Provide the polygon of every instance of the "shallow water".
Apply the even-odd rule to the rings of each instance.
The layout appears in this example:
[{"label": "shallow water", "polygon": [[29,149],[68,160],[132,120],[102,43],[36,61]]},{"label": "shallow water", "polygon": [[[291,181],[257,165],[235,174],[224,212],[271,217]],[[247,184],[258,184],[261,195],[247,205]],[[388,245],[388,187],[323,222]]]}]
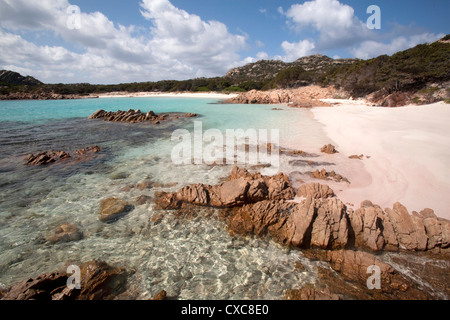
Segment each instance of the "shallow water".
[{"label": "shallow water", "polygon": [[[215,128],[223,132],[227,129],[280,129],[280,146],[292,148],[305,141],[299,148],[309,151],[328,141],[321,128],[308,111],[295,109],[272,110],[273,106],[222,105],[211,99],[153,98],[105,99],[54,101],[0,101],[0,143],[2,154],[0,163],[0,285],[6,287],[24,279],[62,268],[68,260],[78,264],[95,258],[134,272],[127,283],[133,288],[137,299],[148,299],[164,288],[170,296],[182,299],[281,299],[284,290],[298,287],[316,280],[316,262],[310,262],[297,251],[290,251],[267,239],[237,238],[229,236],[224,222],[215,216],[207,218],[201,208],[195,219],[180,219],[168,211],[159,223],[152,222],[152,217],[161,213],[153,209],[153,204],[138,206],[125,217],[111,224],[101,223],[98,218],[100,199],[116,196],[131,202],[141,195],[152,196],[157,189],[122,191],[124,187],[146,180],[168,184],[175,183],[172,188],[161,190],[174,191],[187,184],[200,182],[214,184],[230,173],[232,166],[174,165],[171,160],[171,151],[176,143],[170,140],[173,131],[182,127],[192,132],[195,121],[202,121],[203,130]],[[196,119],[182,119],[161,125],[109,123],[95,120],[86,120],[88,116],[100,108],[110,111],[134,109],[159,112],[195,112],[202,116]],[[69,152],[97,144],[102,150],[98,156],[87,162],[58,163],[43,167],[29,167],[24,165],[23,155],[48,150],[64,150]],[[84,240],[51,245],[43,240],[52,230],[63,223],[74,223],[84,232]],[[282,156],[280,171],[298,169],[289,165],[290,157]],[[297,260],[307,268],[305,272],[294,271]],[[300,170],[312,169],[306,166]]]}]

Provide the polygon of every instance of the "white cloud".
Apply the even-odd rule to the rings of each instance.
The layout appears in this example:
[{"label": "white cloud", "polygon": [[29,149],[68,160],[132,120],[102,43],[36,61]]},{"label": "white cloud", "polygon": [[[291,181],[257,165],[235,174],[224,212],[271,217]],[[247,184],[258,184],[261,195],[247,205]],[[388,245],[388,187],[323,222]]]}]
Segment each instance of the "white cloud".
[{"label": "white cloud", "polygon": [[[141,31],[139,36],[134,36],[134,31],[141,27],[117,25],[100,12],[89,13],[79,12],[80,29],[71,29],[66,26],[70,16],[66,9],[72,4],[67,0],[45,0],[37,1],[15,0],[0,0],[0,67],[13,67],[17,70],[24,69],[48,82],[67,81],[64,75],[73,74],[73,81],[100,83],[170,79],[183,79],[201,76],[211,76],[223,74],[240,60],[238,52],[246,46],[246,37],[229,33],[225,25],[217,21],[204,21],[198,16],[190,14],[173,6],[168,0],[144,0],[141,4],[143,16],[151,21],[152,25],[145,34]],[[23,38],[23,32],[50,32],[81,49],[82,53],[74,53],[61,46],[54,47],[38,45]]]},{"label": "white cloud", "polygon": [[[287,22],[298,34],[309,33],[317,34],[317,37],[314,41],[314,47],[311,46],[311,41],[305,40],[295,43],[283,42],[282,47],[286,54],[287,61],[295,57],[295,52],[310,53],[314,50],[317,52],[323,53],[328,50],[345,50],[359,58],[369,58],[384,54],[392,54],[396,52],[410,48],[420,43],[439,39],[441,35],[426,33],[422,31],[414,30],[414,26],[402,26],[396,25],[394,29],[388,34],[384,34],[371,30],[367,27],[367,23],[362,21],[356,16],[353,8],[336,0],[313,0],[298,4],[294,4],[284,13],[287,18]],[[393,40],[388,44],[385,40],[386,36]]]},{"label": "white cloud", "polygon": [[282,44],[282,49],[284,50],[285,54],[285,56],[281,59],[286,62],[291,62],[298,59],[298,58],[310,55],[314,53],[315,51],[315,43],[309,40],[305,40],[301,41],[292,43],[285,40]]},{"label": "white cloud", "polygon": [[338,45],[343,46],[356,43],[370,36],[367,26],[355,16],[353,8],[347,5],[341,3],[337,0],[314,0],[299,4],[295,4],[290,7],[285,14],[289,22],[295,30],[299,32],[311,30],[318,33],[317,48],[320,50],[328,49]]},{"label": "white cloud", "polygon": [[366,41],[362,42],[359,46],[350,50],[355,57],[363,59],[367,59],[379,56],[384,54],[391,55],[395,53],[415,46],[422,43],[428,43],[433,42],[445,36],[445,34],[438,34],[425,33],[421,34],[408,37],[398,37],[394,39],[389,43],[385,43],[374,41]]}]

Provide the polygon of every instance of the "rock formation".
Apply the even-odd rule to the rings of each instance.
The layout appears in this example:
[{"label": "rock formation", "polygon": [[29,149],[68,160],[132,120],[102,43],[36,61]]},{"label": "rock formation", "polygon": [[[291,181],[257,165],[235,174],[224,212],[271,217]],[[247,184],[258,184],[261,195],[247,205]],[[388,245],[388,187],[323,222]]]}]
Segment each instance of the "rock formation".
[{"label": "rock formation", "polygon": [[41,152],[36,155],[31,154],[26,157],[25,160],[27,165],[47,165],[55,162],[59,160],[63,160],[67,159],[71,157],[67,152],[63,151],[44,151],[46,152]]},{"label": "rock formation", "polygon": [[36,155],[30,154],[25,157],[25,161],[27,165],[46,165],[54,163],[62,160],[66,160],[71,159],[77,161],[83,160],[87,160],[95,154],[101,151],[100,147],[96,146],[93,146],[75,151],[75,155],[73,158],[67,151],[48,151],[40,152]]},{"label": "rock formation", "polygon": [[110,198],[101,200],[100,205],[100,220],[103,222],[113,222],[126,214],[132,210],[133,210],[133,206],[127,202],[123,200],[115,198]]},{"label": "rock formation", "polygon": [[297,195],[299,197],[305,197],[303,198],[311,197],[315,199],[327,198],[332,197],[334,196],[334,192],[328,185],[324,185],[317,183],[312,183],[308,184],[302,184],[298,190]]},{"label": "rock formation", "polygon": [[320,172],[317,168],[317,170],[313,172],[309,172],[309,173],[312,178],[324,180],[333,180],[336,182],[345,182],[350,183],[348,179],[339,174],[338,174],[334,171],[328,172],[324,169],[320,170]]},{"label": "rock formation", "polygon": [[[150,122],[153,124],[158,124],[162,121],[170,120],[174,118],[178,118],[178,115],[168,114],[156,114],[152,111],[143,114],[140,110],[135,110],[131,109],[127,111],[107,112],[103,110],[99,110],[90,116],[89,115],[89,119],[101,119],[105,121],[116,122],[126,122],[131,123],[146,122]],[[183,117],[196,117],[198,114],[190,113],[180,115]]]},{"label": "rock formation", "polygon": [[80,266],[80,282],[81,289],[70,289],[67,285],[67,281],[69,277],[65,272],[57,272],[47,273],[34,278],[25,280],[11,287],[6,293],[2,300],[111,300],[124,291],[126,282],[125,271],[119,268],[114,268],[103,262],[91,261],[85,263]]},{"label": "rock formation", "polygon": [[[332,105],[319,100],[320,99],[330,95],[328,94],[305,94],[302,89],[279,89],[281,90],[263,91],[251,90],[251,91],[239,94],[237,97],[223,101],[223,103],[250,104],[288,104],[293,107],[309,108],[316,107],[329,107]],[[314,96],[314,98],[310,97]]]},{"label": "rock formation", "polygon": [[223,208],[231,208],[227,214],[227,222],[229,230],[232,234],[254,234],[260,236],[269,235],[278,242],[296,247],[330,249],[362,248],[374,251],[388,250],[393,251],[401,250],[418,251],[447,249],[450,245],[450,221],[437,218],[431,210],[425,210],[419,214],[410,215],[404,206],[397,202],[392,209],[383,210],[369,201],[361,202],[361,208],[355,211],[347,209],[341,201],[333,196],[333,191],[327,186],[316,184],[301,185],[296,195],[307,198],[299,203],[288,201],[293,199],[294,195],[289,179],[282,173],[271,177],[263,176],[259,173],[250,174],[247,170],[234,167],[226,182],[215,186],[196,184],[187,186],[174,193],[161,192],[156,194],[157,208],[166,210],[179,209],[185,204]]},{"label": "rock formation", "polygon": [[294,191],[287,176],[281,173],[273,177],[264,176],[259,173],[251,174],[245,169],[241,169],[234,167],[227,181],[219,185],[214,186],[201,184],[196,184],[187,186],[174,193],[157,193],[157,207],[161,209],[175,209],[179,208],[183,202],[202,206],[209,206],[221,208],[240,206],[268,199],[271,200],[293,199],[295,195]]}]

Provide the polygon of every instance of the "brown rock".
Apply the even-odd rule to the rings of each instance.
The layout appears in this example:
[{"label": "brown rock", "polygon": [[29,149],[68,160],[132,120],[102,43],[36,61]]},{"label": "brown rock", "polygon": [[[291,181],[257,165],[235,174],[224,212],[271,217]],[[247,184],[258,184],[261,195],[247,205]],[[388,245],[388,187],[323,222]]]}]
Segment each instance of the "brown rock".
[{"label": "brown rock", "polygon": [[76,149],[75,154],[78,156],[85,156],[90,154],[97,153],[101,151],[100,147],[96,146],[92,146],[83,149],[77,150]]},{"label": "brown rock", "polygon": [[67,286],[67,281],[69,277],[66,273],[59,272],[47,273],[34,278],[25,280],[11,287],[2,300],[111,300],[124,291],[126,279],[124,269],[114,268],[103,262],[91,261],[80,265],[81,289],[69,289]]},{"label": "brown rock", "polygon": [[70,158],[70,154],[64,151],[46,151],[44,152],[38,153],[37,155],[29,154],[25,159],[27,165],[47,165],[55,162],[59,160],[64,160]]},{"label": "brown rock", "polygon": [[380,268],[381,284],[381,290],[386,291],[395,290],[406,291],[409,286],[409,282],[396,272],[394,268],[388,264],[382,262],[373,255],[367,252],[346,250],[338,250],[336,251],[328,251],[327,255],[327,259],[333,269],[341,274],[345,279],[361,283],[361,284],[365,285],[370,275],[367,272],[369,266],[376,266]]},{"label": "brown rock", "polygon": [[375,206],[369,201],[365,201],[361,204],[361,208],[349,215],[352,230],[355,243],[354,242],[355,247],[364,247],[374,251],[379,251],[383,249],[385,241],[384,239],[382,222],[384,214],[379,206]]},{"label": "brown rock", "polygon": [[55,229],[52,234],[47,237],[46,236],[46,240],[52,243],[65,242],[77,241],[82,239],[83,238],[83,234],[78,227],[72,224],[63,224]]},{"label": "brown rock", "polygon": [[115,198],[109,198],[101,200],[100,205],[100,220],[103,222],[113,222],[126,214],[134,208],[127,202],[123,200]]},{"label": "brown rock", "polygon": [[155,199],[154,198],[146,195],[142,195],[138,197],[135,201],[137,205],[143,205],[151,202]]},{"label": "brown rock", "polygon": [[[178,119],[178,116],[170,116],[165,114],[161,115],[157,115],[152,111],[146,113],[142,113],[141,110],[135,110],[131,109],[127,111],[107,112],[103,110],[99,110],[90,116],[89,115],[89,119],[103,119],[104,121],[117,122],[125,122],[132,123],[147,122],[155,124],[159,124],[161,120],[162,121],[173,119]],[[190,113],[181,115],[184,117],[196,117],[198,114]]]},{"label": "brown rock", "polygon": [[214,186],[199,184],[189,185],[179,190],[176,194],[176,203],[174,197],[167,194],[159,193],[160,200],[157,200],[159,208],[170,208],[177,209],[183,202],[197,205],[219,207],[219,208],[228,207],[241,206],[245,204],[252,203],[267,199],[274,200],[289,199],[293,199],[295,195],[293,189],[287,176],[281,173],[273,177],[263,176],[260,173],[250,174],[247,170],[236,167],[232,170],[230,177],[224,183]]},{"label": "brown rock", "polygon": [[311,197],[315,199],[320,199],[332,197],[334,196],[334,192],[329,186],[320,184],[318,183],[311,183],[309,184],[305,184],[300,187],[297,193],[298,198],[299,197]]},{"label": "brown rock", "polygon": [[349,159],[360,160],[361,160],[365,157],[364,156],[363,154],[359,155],[353,155],[349,156]]},{"label": "brown rock", "polygon": [[228,181],[218,186],[212,187],[210,190],[210,194],[211,200],[210,205],[216,207],[229,207],[241,205],[245,204],[246,200],[247,192],[250,186],[248,181],[243,178],[239,178],[239,179]]},{"label": "brown rock", "polygon": [[167,298],[167,294],[165,290],[163,290],[160,292],[152,298],[152,300],[159,301],[165,300]]},{"label": "brown rock", "polygon": [[332,154],[338,153],[338,151],[334,148],[336,147],[330,144],[329,144],[327,145],[326,145],[321,148],[321,152],[323,153]]},{"label": "brown rock", "polygon": [[348,232],[347,219],[345,215],[344,205],[337,199],[319,200],[315,200],[310,197],[300,203],[296,203],[284,201],[265,200],[250,205],[246,205],[232,215],[229,221],[228,226],[231,233],[246,234],[250,233],[260,236],[267,234],[271,235],[275,240],[281,243],[298,247],[306,247],[313,246],[321,248],[338,248],[346,246],[348,239]]},{"label": "brown rock", "polygon": [[176,194],[176,198],[180,201],[191,203],[196,205],[200,205],[205,206],[209,204],[209,196],[208,187],[202,184],[196,184],[194,185],[190,185],[183,188],[179,190]]},{"label": "brown rock", "polygon": [[416,225],[413,221],[412,216],[410,216],[407,210],[404,206],[399,203],[395,203],[393,209],[386,209],[385,211],[392,225],[398,240],[399,245],[404,248],[408,250],[424,250],[421,244],[419,244],[419,238],[421,235],[416,229]]},{"label": "brown rock", "polygon": [[345,248],[348,240],[348,223],[345,205],[340,200],[333,198],[334,199],[321,200],[317,209],[317,216],[312,225],[311,240],[311,246],[322,248]]}]

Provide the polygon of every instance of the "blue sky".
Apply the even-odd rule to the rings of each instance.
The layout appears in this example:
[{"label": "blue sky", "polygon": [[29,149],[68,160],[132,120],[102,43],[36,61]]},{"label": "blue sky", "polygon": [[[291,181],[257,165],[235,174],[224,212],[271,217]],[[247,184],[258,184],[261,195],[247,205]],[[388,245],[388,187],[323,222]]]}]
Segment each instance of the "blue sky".
[{"label": "blue sky", "polygon": [[[435,41],[450,32],[450,23],[446,13],[450,12],[450,0],[409,1],[405,0],[289,0],[84,0],[0,0],[0,68],[12,70],[35,77],[47,83],[65,82],[113,83],[220,76],[233,67],[263,59],[275,59],[291,61],[306,55],[319,53],[334,57],[356,57],[365,59],[384,54],[391,54],[423,43]],[[371,4],[381,8],[381,30],[370,30],[365,23],[370,15],[366,11]],[[69,6],[78,6],[79,11],[68,11]]]}]

